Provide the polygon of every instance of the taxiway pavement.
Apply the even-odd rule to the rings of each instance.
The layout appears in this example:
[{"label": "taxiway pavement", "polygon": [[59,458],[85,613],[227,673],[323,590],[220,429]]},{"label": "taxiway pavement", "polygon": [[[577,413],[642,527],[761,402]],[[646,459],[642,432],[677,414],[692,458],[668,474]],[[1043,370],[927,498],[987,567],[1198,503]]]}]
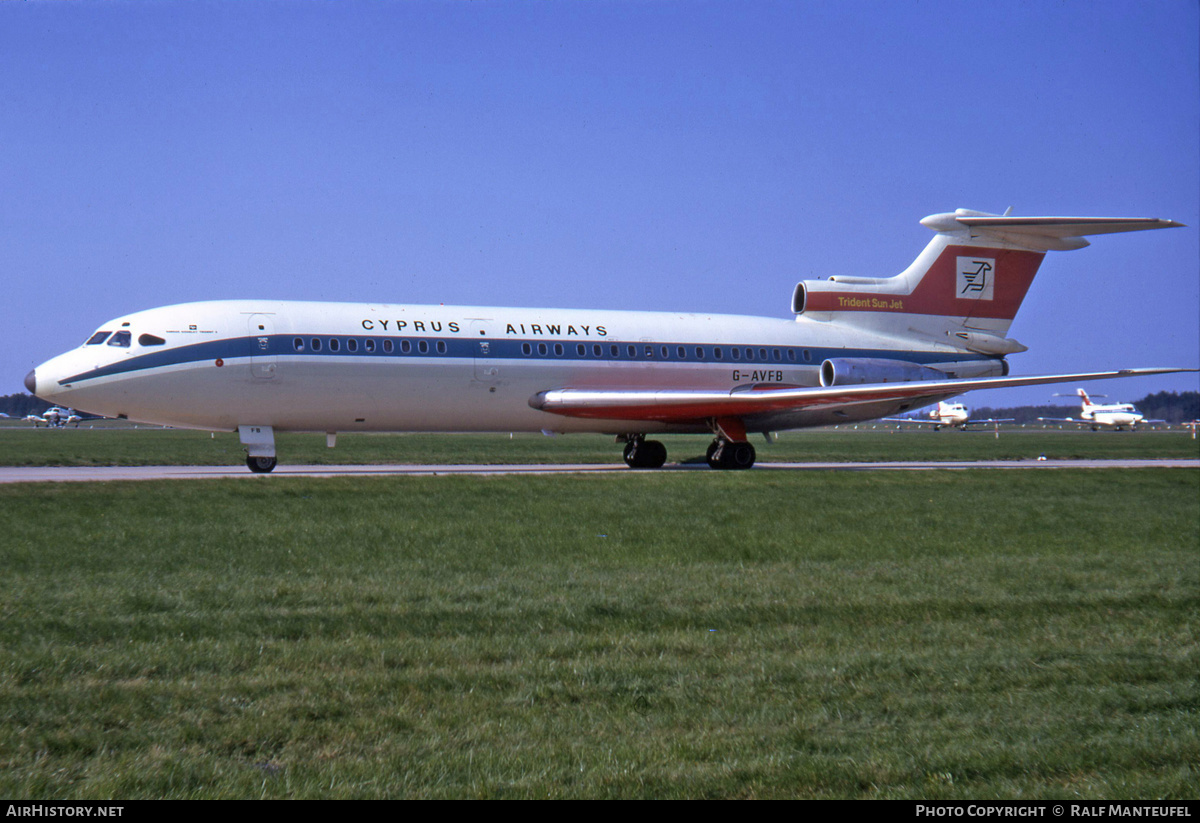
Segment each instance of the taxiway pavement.
[{"label": "taxiway pavement", "polygon": [[[271,474],[255,474],[242,466],[43,467],[0,467],[0,483],[147,481],[246,478],[266,480],[293,477],[346,477],[415,476],[626,473],[686,471],[711,471],[704,463],[667,465],[660,469],[632,470],[621,464],[531,464],[509,465],[456,464],[434,465],[402,464],[379,465],[280,465]],[[908,471],[1006,469],[1113,469],[1168,468],[1200,469],[1199,459],[1035,460],[990,461],[823,462],[759,463],[750,472],[810,471]]]}]

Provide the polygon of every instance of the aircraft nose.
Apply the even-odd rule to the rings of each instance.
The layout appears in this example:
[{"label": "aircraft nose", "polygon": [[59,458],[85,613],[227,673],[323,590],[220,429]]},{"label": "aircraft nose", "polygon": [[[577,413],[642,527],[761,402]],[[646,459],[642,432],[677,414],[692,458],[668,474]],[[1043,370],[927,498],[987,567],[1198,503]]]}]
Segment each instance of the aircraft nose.
[{"label": "aircraft nose", "polygon": [[36,368],[27,374],[24,379],[24,385],[31,394],[36,394],[36,375],[35,377]]}]

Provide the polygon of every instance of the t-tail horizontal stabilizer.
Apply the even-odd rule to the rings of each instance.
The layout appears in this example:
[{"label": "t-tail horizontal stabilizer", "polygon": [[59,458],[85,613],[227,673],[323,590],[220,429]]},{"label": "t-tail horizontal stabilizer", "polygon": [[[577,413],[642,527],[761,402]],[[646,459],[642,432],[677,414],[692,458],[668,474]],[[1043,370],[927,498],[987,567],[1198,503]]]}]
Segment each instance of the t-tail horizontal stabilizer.
[{"label": "t-tail horizontal stabilizer", "polygon": [[1153,218],[1036,216],[1024,217],[1005,215],[1001,216],[959,208],[956,212],[931,215],[921,220],[922,225],[939,232],[960,232],[966,229],[971,237],[991,237],[1033,251],[1074,250],[1090,245],[1084,236],[1102,234],[1179,227],[1184,225],[1175,221]]}]

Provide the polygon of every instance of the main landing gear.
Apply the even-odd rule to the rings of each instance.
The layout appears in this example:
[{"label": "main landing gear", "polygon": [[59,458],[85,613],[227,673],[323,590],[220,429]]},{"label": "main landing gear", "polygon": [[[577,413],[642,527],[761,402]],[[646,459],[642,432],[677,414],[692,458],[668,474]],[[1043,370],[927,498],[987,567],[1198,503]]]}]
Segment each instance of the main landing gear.
[{"label": "main landing gear", "polygon": [[643,435],[631,435],[627,437],[624,449],[624,460],[629,468],[659,468],[666,462],[667,452],[665,447],[660,441],[645,440]]},{"label": "main landing gear", "polygon": [[729,470],[736,470],[749,469],[754,465],[756,458],[756,451],[748,441],[734,442],[718,438],[707,448],[706,457],[709,466],[714,469]]},{"label": "main landing gear", "polygon": [[750,468],[755,464],[756,454],[754,447],[748,442],[746,429],[741,420],[736,418],[714,418],[709,424],[717,437],[705,453],[710,468],[726,470],[741,470]]},{"label": "main landing gear", "polygon": [[[706,455],[707,463],[711,468],[721,470],[739,470],[752,468],[756,459],[756,451],[750,443],[745,441],[734,441],[718,436],[708,447]],[[624,460],[630,468],[652,469],[661,467],[666,462],[667,452],[665,447],[660,441],[646,440],[644,435],[625,435]]]}]

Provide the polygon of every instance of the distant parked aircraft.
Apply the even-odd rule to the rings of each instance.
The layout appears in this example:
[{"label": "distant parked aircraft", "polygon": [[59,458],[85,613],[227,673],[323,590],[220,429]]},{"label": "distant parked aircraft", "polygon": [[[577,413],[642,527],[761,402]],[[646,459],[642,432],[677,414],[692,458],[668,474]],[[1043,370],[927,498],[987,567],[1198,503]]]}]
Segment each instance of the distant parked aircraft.
[{"label": "distant parked aircraft", "polygon": [[1013,422],[1014,418],[996,419],[990,418],[986,419],[970,420],[969,409],[962,403],[948,403],[943,401],[938,403],[936,408],[929,412],[928,419],[916,418],[882,418],[888,422],[907,423],[919,425],[932,425],[938,431],[944,426],[949,426],[965,429],[970,425],[986,425]]},{"label": "distant parked aircraft", "polygon": [[34,423],[37,428],[43,424],[51,428],[62,428],[72,424],[77,428],[82,418],[72,410],[57,406],[53,406],[41,415],[32,414],[25,416],[24,421]]},{"label": "distant parked aircraft", "polygon": [[1094,432],[1104,426],[1119,431],[1126,428],[1134,432],[1139,423],[1163,423],[1163,420],[1148,420],[1129,403],[1123,403],[1103,405],[1093,403],[1084,389],[1080,388],[1076,391],[1081,400],[1081,413],[1079,419],[1067,418],[1037,418],[1041,422],[1064,422],[1090,426]]}]

